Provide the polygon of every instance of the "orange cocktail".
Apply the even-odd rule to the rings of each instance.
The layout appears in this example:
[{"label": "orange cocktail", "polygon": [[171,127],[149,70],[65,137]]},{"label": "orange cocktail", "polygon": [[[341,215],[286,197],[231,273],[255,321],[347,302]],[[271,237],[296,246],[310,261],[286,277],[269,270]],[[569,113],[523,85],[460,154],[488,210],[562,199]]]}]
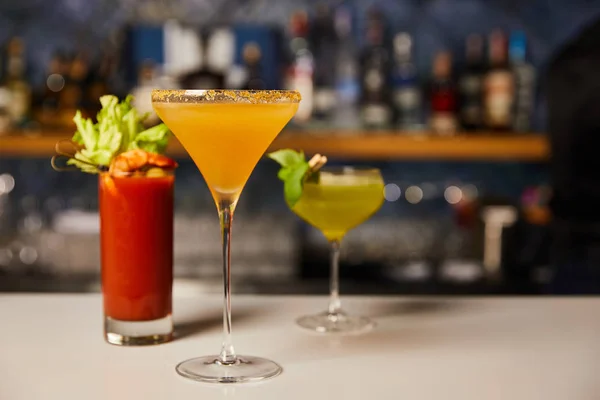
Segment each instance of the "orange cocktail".
[{"label": "orange cocktail", "polygon": [[207,183],[216,204],[221,226],[224,281],[224,311],[223,315],[224,335],[220,354],[198,357],[183,362],[177,366],[178,373],[188,378],[201,381],[227,383],[256,381],[277,376],[282,370],[279,365],[267,359],[250,356],[238,356],[234,350],[231,337],[230,254],[231,226],[236,205],[243,189],[254,168],[271,143],[296,112],[300,99],[299,93],[292,91],[170,90],[154,90],[152,94],[153,106],[158,115],[180,141],[194,161]]},{"label": "orange cocktail", "polygon": [[238,198],[245,184],[259,160],[283,127],[296,111],[299,103],[273,103],[257,104],[235,103],[191,103],[187,104],[169,103],[155,103],[154,107],[158,115],[168,126],[182,144],[196,164],[213,194],[217,198]]}]

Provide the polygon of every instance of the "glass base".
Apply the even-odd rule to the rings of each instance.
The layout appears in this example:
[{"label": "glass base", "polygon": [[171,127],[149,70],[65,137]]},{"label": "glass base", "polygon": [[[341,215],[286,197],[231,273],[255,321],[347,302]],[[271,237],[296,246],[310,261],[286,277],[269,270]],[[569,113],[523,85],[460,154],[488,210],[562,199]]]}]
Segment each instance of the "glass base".
[{"label": "glass base", "polygon": [[230,364],[225,364],[220,361],[218,356],[204,356],[185,361],[176,366],[176,370],[182,376],[197,381],[211,383],[232,383],[255,382],[271,378],[278,375],[282,372],[282,368],[276,363],[267,359],[250,356],[238,356],[236,361]]},{"label": "glass base", "polygon": [[376,324],[375,322],[366,317],[358,316],[348,316],[344,311],[336,313],[325,312],[315,315],[305,316],[301,317],[296,321],[299,326],[306,329],[320,333],[329,334],[358,334],[366,332],[374,328]]},{"label": "glass base", "polygon": [[172,341],[173,331],[172,317],[169,315],[160,319],[148,321],[126,321],[118,320],[105,316],[105,340],[109,343],[114,345],[133,346],[154,345]]}]

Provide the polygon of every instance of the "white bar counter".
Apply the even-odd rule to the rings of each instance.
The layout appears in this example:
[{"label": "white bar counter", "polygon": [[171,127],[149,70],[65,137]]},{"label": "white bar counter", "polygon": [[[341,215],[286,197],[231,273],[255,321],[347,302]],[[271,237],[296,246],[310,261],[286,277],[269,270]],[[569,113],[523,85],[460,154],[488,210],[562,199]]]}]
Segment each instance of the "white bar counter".
[{"label": "white bar counter", "polygon": [[1,294],[0,302],[0,400],[199,400],[225,398],[272,400],[312,399],[479,400],[600,400],[600,298],[437,298],[355,297],[343,299],[346,311],[371,315],[379,323],[375,330],[362,336],[328,337],[308,333],[294,325],[294,319],[300,315],[324,310],[326,297],[301,297],[233,296],[233,325],[234,343],[238,353],[262,356],[278,361],[285,368],[282,375],[262,383],[249,385],[208,385],[188,380],[177,375],[174,368],[178,362],[199,355],[214,354],[219,351],[222,326],[220,296],[206,296],[175,298],[174,317],[178,338],[171,343],[149,347],[120,347],[107,344],[103,341],[101,295]]}]

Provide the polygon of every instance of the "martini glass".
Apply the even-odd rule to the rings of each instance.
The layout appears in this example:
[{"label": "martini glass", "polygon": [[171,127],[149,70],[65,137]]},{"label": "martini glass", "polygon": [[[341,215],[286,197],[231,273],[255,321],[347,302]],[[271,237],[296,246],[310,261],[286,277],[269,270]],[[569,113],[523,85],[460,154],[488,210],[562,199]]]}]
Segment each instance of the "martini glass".
[{"label": "martini glass", "polygon": [[320,230],[331,245],[330,299],[328,310],[318,314],[300,317],[296,322],[302,327],[319,333],[336,334],[352,334],[366,332],[374,327],[374,322],[367,317],[350,315],[342,309],[339,294],[339,257],[341,242],[347,232],[369,219],[383,204],[384,181],[379,170],[374,168],[359,168],[347,166],[343,167],[322,168],[319,172],[318,179],[305,180],[301,197],[290,209],[309,224]]},{"label": "martini glass", "polygon": [[232,383],[258,381],[279,375],[283,369],[275,362],[259,357],[237,355],[232,344],[230,278],[230,247],[231,229],[235,208],[241,193],[254,168],[269,146],[295,113],[299,105],[300,95],[294,91],[173,90],[153,90],[152,103],[157,114],[176,136],[193,160],[203,176],[215,201],[220,220],[222,239],[224,287],[224,303],[223,316],[224,334],[220,354],[199,357],[182,362],[176,368],[180,375],[198,381],[218,383]]}]

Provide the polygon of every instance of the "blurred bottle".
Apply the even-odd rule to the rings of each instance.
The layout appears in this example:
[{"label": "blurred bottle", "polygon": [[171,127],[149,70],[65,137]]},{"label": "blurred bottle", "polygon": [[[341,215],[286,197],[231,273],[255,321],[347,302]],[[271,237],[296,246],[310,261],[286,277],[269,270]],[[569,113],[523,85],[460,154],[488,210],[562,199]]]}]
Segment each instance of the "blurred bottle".
[{"label": "blurred bottle", "polygon": [[100,111],[101,107],[99,100],[100,97],[106,94],[115,92],[110,86],[110,82],[114,80],[113,76],[116,70],[116,57],[115,52],[111,46],[104,45],[98,58],[94,64],[90,68],[90,72],[85,94],[85,102],[91,115],[95,115]]},{"label": "blurred bottle", "polygon": [[6,73],[5,62],[5,54],[0,50],[0,135],[7,132],[10,128],[11,119],[9,111],[10,101],[10,92],[5,85],[5,77]]},{"label": "blurred bottle", "polygon": [[161,88],[161,86],[157,80],[157,69],[155,64],[151,61],[145,61],[139,69],[138,78],[138,84],[132,89],[131,93],[134,97],[134,105],[138,110],[140,114],[148,113],[149,116],[145,123],[148,127],[154,125],[160,122],[159,118],[154,111],[152,106],[151,95],[152,89]]},{"label": "blurred bottle", "polygon": [[419,128],[421,120],[422,99],[417,77],[416,68],[412,61],[412,37],[407,33],[399,33],[394,38],[393,42],[394,48],[395,64],[393,74],[393,82],[395,114],[395,122],[400,129],[409,130]]},{"label": "blurred bottle", "polygon": [[246,74],[246,78],[242,88],[246,90],[262,90],[266,89],[266,85],[262,75],[262,67],[261,63],[262,57],[262,52],[260,46],[254,42],[250,42],[245,45],[243,49],[243,58]]},{"label": "blurred bottle", "polygon": [[484,74],[484,61],[483,56],[484,44],[483,37],[478,34],[470,34],[466,40],[466,67],[462,75],[459,79],[460,112],[460,119],[462,128],[467,131],[473,131],[481,129],[482,125],[482,85]]},{"label": "blurred bottle", "polygon": [[535,88],[536,74],[535,68],[531,64],[526,61],[527,47],[526,35],[522,32],[515,32],[511,35],[509,47],[510,59],[515,79],[515,97],[514,102],[512,127],[515,132],[529,132],[531,129],[531,122],[535,98],[534,92]]},{"label": "blurred bottle", "polygon": [[56,51],[51,58],[45,72],[43,82],[37,92],[35,104],[35,112],[36,120],[45,127],[53,128],[60,126],[56,117],[59,109],[60,101],[60,92],[64,89],[67,64],[66,57],[61,51]]},{"label": "blurred bottle", "polygon": [[9,267],[12,263],[14,256],[13,250],[11,245],[16,236],[15,227],[15,221],[17,213],[13,211],[14,197],[11,193],[15,186],[15,179],[10,173],[2,173],[0,176],[0,272]]},{"label": "blurred bottle", "polygon": [[371,10],[367,18],[365,33],[365,46],[360,57],[361,79],[360,112],[363,125],[367,128],[379,129],[389,127],[392,116],[390,85],[389,79],[390,75],[390,55],[385,45],[385,23],[383,15],[377,10]]},{"label": "blurred bottle", "polygon": [[9,132],[11,125],[11,120],[9,111],[10,105],[10,93],[5,87],[0,85],[0,135],[4,134]]},{"label": "blurred bottle", "polygon": [[502,275],[503,259],[502,261],[503,238],[503,230],[513,225],[517,221],[518,215],[517,209],[513,206],[509,205],[489,205],[482,208],[481,215],[484,225],[483,265],[487,279],[491,281],[499,281],[503,279]]},{"label": "blurred bottle", "polygon": [[202,54],[200,60],[200,65],[196,68],[182,75],[179,79],[179,86],[188,89],[212,89],[225,87],[225,76],[226,66],[221,66],[222,62],[219,58],[225,54],[218,51],[219,50],[212,41],[219,38],[208,32],[203,32],[201,35],[199,52]]},{"label": "blurred bottle", "polygon": [[[164,62],[164,75],[171,77],[174,79],[181,76],[201,68],[204,61],[206,44],[201,42],[200,36],[204,36],[205,40],[207,35],[199,35],[195,29],[183,24],[179,20],[169,19],[164,23],[163,28],[164,48],[163,52]],[[126,54],[125,59],[132,57]]]},{"label": "blurred bottle", "polygon": [[506,35],[502,31],[496,30],[490,35],[488,48],[489,52],[489,69],[484,79],[483,99],[484,103],[484,119],[485,125],[488,129],[506,131],[511,129],[512,123],[512,114],[514,99],[514,75],[509,67],[508,60],[508,52]]},{"label": "blurred bottle", "polygon": [[431,103],[430,118],[429,122],[431,130],[436,134],[443,135],[453,135],[457,130],[456,102],[456,90],[454,82],[452,78],[452,57],[449,51],[441,51],[436,54],[433,65],[433,75],[431,87]]},{"label": "blurred bottle", "polygon": [[358,125],[358,117],[356,111],[357,101],[359,92],[357,52],[353,35],[353,15],[349,6],[342,4],[336,7],[334,15],[334,24],[339,43],[336,54],[335,65],[336,83],[335,85],[336,95],[335,126],[342,128],[356,128]]},{"label": "blurred bottle", "polygon": [[[208,41],[207,48],[203,57],[207,69],[225,78],[234,63],[236,47],[236,35],[231,27],[227,26],[220,26],[212,29]],[[223,88],[225,83],[221,82],[219,88]]]},{"label": "blurred bottle", "polygon": [[123,30],[115,30],[108,33],[108,37],[104,45],[103,44],[98,67],[98,74],[104,82],[110,93],[116,94],[120,97],[124,95],[128,90],[124,86],[121,65],[123,61],[120,55],[124,46],[126,45]]},{"label": "blurred bottle", "polygon": [[68,65],[68,70],[65,81],[65,86],[60,92],[60,114],[64,116],[64,120],[60,119],[63,124],[68,124],[68,115],[73,116],[77,110],[82,110],[86,116],[92,117],[95,115],[87,110],[88,104],[85,97],[86,88],[90,74],[90,66],[88,56],[85,51],[79,51],[73,56]]},{"label": "blurred bottle", "polygon": [[546,226],[551,222],[552,217],[550,208],[550,204],[552,196],[551,188],[547,185],[542,185],[540,186],[532,186],[525,188],[521,196],[521,208],[526,222],[533,225]]},{"label": "blurred bottle", "polygon": [[44,220],[40,208],[39,199],[33,195],[26,195],[21,198],[19,202],[21,218],[18,224],[18,246],[17,244],[18,252],[14,252],[18,257],[22,268],[35,268],[39,257],[40,245],[39,247],[40,237],[44,227]]},{"label": "blurred bottle", "polygon": [[316,8],[315,13],[315,17],[309,31],[309,45],[314,58],[314,102],[313,117],[318,120],[330,120],[334,113],[336,104],[335,87],[336,63],[336,54],[338,46],[338,38],[335,30],[334,19],[330,8],[325,4],[319,4]]},{"label": "blurred bottle", "polygon": [[303,124],[310,120],[313,110],[313,83],[314,61],[313,56],[310,50],[307,38],[309,25],[308,24],[308,17],[305,11],[295,11],[290,18],[290,35],[289,48],[291,56],[290,64],[286,76],[286,88],[299,91],[302,97],[298,110],[293,119],[294,123]]},{"label": "blurred bottle", "polygon": [[267,84],[264,78],[264,71],[262,63],[263,58],[261,46],[256,41],[250,41],[243,44],[241,51],[241,64],[232,64],[228,70],[226,76],[226,87],[232,89],[255,90],[262,90],[267,89]]},{"label": "blurred bottle", "polygon": [[22,39],[18,37],[14,37],[9,40],[7,47],[6,64],[6,71],[4,84],[10,95],[10,100],[7,109],[11,119],[11,124],[17,128],[22,128],[28,120],[32,101],[32,91],[30,86],[26,79],[25,45]]}]

